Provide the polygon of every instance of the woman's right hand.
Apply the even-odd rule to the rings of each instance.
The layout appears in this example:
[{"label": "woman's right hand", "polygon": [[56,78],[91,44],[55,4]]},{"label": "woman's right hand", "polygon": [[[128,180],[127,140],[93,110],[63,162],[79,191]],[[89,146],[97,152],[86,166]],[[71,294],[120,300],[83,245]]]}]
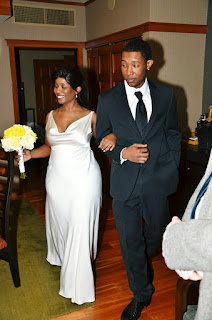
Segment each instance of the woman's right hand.
[{"label": "woman's right hand", "polygon": [[99,147],[103,152],[110,151],[108,150],[112,151],[114,148],[116,144],[117,140],[117,138],[115,134],[114,133],[110,133],[101,140]]},{"label": "woman's right hand", "polygon": [[[23,156],[24,162],[25,162],[31,159],[32,158],[31,154],[31,150],[24,149],[23,152]],[[17,154],[15,158],[16,158],[16,159],[19,164],[20,158],[20,156]]]}]

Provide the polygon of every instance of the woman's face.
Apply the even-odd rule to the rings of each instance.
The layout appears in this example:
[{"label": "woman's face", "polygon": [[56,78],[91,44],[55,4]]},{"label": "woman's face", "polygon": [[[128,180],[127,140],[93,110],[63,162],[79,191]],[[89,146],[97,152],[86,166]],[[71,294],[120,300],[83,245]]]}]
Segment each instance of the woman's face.
[{"label": "woman's face", "polygon": [[54,92],[57,98],[59,104],[66,104],[71,102],[75,100],[76,100],[76,91],[72,89],[72,88],[67,82],[64,78],[57,78],[55,81]]}]

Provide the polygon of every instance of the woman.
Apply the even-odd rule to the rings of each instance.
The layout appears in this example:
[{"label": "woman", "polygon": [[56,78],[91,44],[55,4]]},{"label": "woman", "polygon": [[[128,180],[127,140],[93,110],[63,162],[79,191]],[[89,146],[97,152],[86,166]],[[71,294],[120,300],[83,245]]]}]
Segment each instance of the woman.
[{"label": "woman", "polygon": [[[54,82],[54,92],[58,101],[61,106],[47,115],[46,124],[46,143],[38,149],[24,151],[24,160],[26,161],[32,158],[45,157],[50,155],[46,178],[46,227],[48,251],[47,260],[52,265],[61,266],[60,283],[60,295],[71,299],[73,303],[81,304],[95,301],[95,292],[92,265],[92,260],[96,259],[99,216],[101,201],[101,191],[102,183],[100,170],[90,147],[90,140],[93,134],[95,138],[96,114],[85,107],[85,87],[82,75],[79,71],[64,67],[56,70],[51,77]],[[104,138],[102,142],[102,148],[106,151],[114,148],[116,141],[116,136],[112,134]]]}]

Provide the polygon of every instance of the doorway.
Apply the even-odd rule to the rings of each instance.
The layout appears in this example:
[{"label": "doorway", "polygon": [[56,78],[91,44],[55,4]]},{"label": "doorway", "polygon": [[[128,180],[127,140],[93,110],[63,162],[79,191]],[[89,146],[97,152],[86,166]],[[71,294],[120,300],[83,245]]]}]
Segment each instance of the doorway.
[{"label": "doorway", "polygon": [[[78,67],[82,69],[83,67],[83,49],[85,46],[85,44],[81,42],[62,42],[48,41],[26,40],[7,40],[7,44],[9,48],[10,59],[11,73],[12,81],[13,97],[14,111],[15,123],[22,123],[25,119],[23,115],[24,106],[20,107],[21,103],[26,104],[26,101],[23,101],[23,91],[21,96],[19,93],[22,82],[21,75],[20,56],[20,50],[25,50],[29,49],[33,51],[39,50],[37,51],[47,50],[48,55],[53,48],[55,52],[57,51],[61,53],[62,51],[74,53],[77,63]],[[31,109],[31,105],[29,106],[26,105],[25,107]],[[37,121],[37,116],[34,111],[35,115],[34,117]],[[49,60],[57,59],[57,57]],[[32,115],[28,117],[33,117],[32,113]]]},{"label": "doorway", "polygon": [[51,80],[51,73],[57,68],[61,66],[68,66],[73,67],[77,65],[77,49],[43,49],[37,48],[33,49],[29,48],[17,48],[18,52],[16,55],[20,59],[16,63],[17,73],[18,85],[19,105],[20,123],[30,123],[32,122],[44,128],[45,126],[45,121],[47,113],[51,110],[57,108],[57,105],[55,97],[53,93],[53,83]]}]

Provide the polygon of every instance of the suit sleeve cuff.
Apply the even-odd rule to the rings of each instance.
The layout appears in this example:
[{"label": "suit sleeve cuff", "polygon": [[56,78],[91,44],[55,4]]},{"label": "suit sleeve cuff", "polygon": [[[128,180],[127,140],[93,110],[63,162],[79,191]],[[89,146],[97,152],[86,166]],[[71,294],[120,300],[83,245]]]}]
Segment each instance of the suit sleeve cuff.
[{"label": "suit sleeve cuff", "polygon": [[126,160],[127,162],[127,159],[123,159],[122,154],[124,149],[125,149],[127,148],[123,148],[120,153],[120,162],[121,166]]}]

